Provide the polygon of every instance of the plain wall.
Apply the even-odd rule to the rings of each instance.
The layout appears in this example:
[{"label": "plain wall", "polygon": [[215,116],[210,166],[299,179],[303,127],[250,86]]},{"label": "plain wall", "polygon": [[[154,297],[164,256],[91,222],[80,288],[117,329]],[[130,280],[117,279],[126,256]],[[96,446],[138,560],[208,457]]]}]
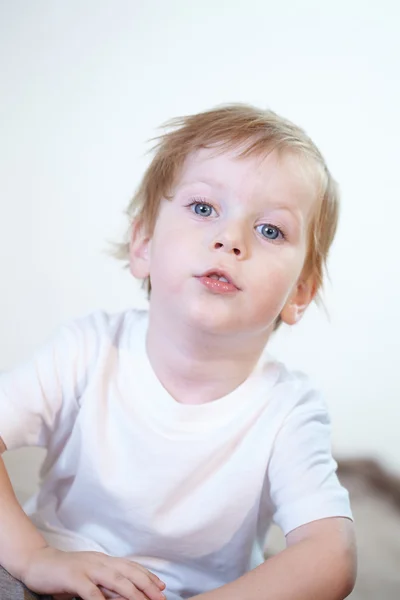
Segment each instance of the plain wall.
[{"label": "plain wall", "polygon": [[[0,92],[1,112],[0,153],[0,333],[0,369],[6,369],[25,358],[62,323],[98,308],[113,311],[145,303],[138,284],[106,252],[108,240],[119,239],[126,228],[123,212],[148,161],[146,140],[157,133],[156,127],[170,117],[202,110],[223,102],[248,102],[275,110],[304,127],[320,147],[342,190],[341,223],[330,261],[331,284],[327,286],[325,299],[330,319],[320,310],[312,307],[300,325],[278,333],[271,348],[292,367],[307,371],[324,391],[330,407],[334,426],[333,441],[337,455],[369,454],[400,469],[399,425],[400,421],[400,344],[399,193],[400,19],[398,2],[385,0],[378,3],[338,0],[334,2],[257,1],[179,0],[141,2],[93,0],[61,2],[16,0],[0,4]],[[29,450],[7,458],[22,483],[35,480],[34,455]]]}]

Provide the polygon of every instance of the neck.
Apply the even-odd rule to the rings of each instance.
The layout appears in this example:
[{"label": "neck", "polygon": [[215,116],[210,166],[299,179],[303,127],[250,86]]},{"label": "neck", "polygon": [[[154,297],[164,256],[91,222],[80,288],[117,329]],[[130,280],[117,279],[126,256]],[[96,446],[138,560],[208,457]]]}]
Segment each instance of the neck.
[{"label": "neck", "polygon": [[157,318],[150,310],[149,326],[147,336],[147,350],[149,359],[156,374],[163,386],[176,401],[187,404],[200,404],[212,401],[227,395],[245,381],[252,371],[261,355],[270,334],[269,330],[257,335],[241,334],[216,334],[205,331],[198,331],[188,324],[175,322],[164,318]]}]

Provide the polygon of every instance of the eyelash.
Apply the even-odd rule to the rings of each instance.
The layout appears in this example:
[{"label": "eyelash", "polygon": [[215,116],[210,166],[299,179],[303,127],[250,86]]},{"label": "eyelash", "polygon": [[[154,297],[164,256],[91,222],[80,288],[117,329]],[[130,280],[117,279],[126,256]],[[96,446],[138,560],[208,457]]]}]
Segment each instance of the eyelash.
[{"label": "eyelash", "polygon": [[286,235],[283,230],[279,227],[270,223],[262,223],[258,225],[257,224],[256,229],[263,227],[269,227],[275,229],[278,233],[278,237],[274,239],[270,239],[260,233],[261,237],[262,237],[267,240],[272,241],[277,243],[282,242],[286,240]]},{"label": "eyelash", "polygon": [[[200,198],[198,199],[194,199],[191,203],[187,205],[188,208],[192,208],[197,205],[202,205],[210,207],[213,210],[218,214],[216,209],[215,208],[211,203]],[[198,214],[194,212],[194,210],[191,211],[195,214]],[[200,216],[202,215],[197,215]]]},{"label": "eyelash", "polygon": [[[277,230],[280,237],[275,239],[270,240],[265,236],[260,233],[261,237],[266,240],[272,241],[277,243],[282,242],[286,240],[286,235],[282,228],[277,226],[270,223],[261,223],[255,227],[256,231],[259,227],[270,227]],[[208,206],[218,214],[214,206],[209,202],[199,198],[200,199],[195,199],[189,204],[185,206],[191,210],[195,205],[201,205]],[[192,210],[193,213],[200,217],[202,216]],[[204,217],[205,219],[210,217]]]}]

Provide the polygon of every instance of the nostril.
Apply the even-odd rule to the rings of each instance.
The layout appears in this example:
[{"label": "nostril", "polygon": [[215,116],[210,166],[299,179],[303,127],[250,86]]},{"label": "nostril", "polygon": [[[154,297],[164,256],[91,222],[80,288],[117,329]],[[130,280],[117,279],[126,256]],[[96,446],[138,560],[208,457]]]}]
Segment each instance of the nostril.
[{"label": "nostril", "polygon": [[236,247],[232,247],[231,244],[226,244],[219,242],[215,242],[214,245],[214,249],[218,250],[220,249],[224,249],[228,252],[232,252],[237,256],[241,255],[241,251],[240,249]]}]

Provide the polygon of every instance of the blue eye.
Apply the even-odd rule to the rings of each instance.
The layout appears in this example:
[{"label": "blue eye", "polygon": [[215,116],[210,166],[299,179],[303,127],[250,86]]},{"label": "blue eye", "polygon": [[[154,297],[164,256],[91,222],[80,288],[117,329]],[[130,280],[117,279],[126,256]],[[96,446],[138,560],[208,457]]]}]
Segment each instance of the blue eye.
[{"label": "blue eye", "polygon": [[191,206],[192,211],[196,214],[203,217],[208,217],[212,215],[214,210],[214,212],[215,212],[214,208],[209,204],[202,202],[194,202]]},{"label": "blue eye", "polygon": [[279,228],[269,224],[263,224],[256,227],[257,231],[264,237],[269,240],[274,240],[278,239],[278,237],[284,238],[284,236],[282,232]]}]

